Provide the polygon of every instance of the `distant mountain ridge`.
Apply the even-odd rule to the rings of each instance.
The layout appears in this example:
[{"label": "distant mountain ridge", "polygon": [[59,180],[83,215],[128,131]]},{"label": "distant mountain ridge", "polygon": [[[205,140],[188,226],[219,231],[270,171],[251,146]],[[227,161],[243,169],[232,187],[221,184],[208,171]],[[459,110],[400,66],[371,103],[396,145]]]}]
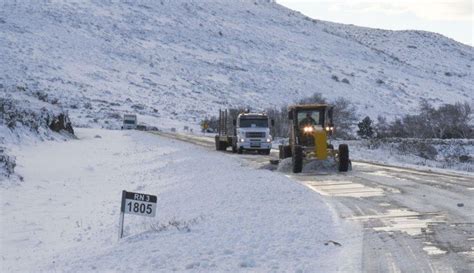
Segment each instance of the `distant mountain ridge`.
[{"label": "distant mountain ridge", "polygon": [[249,106],[255,108],[278,107],[318,92],[330,99],[344,97],[351,100],[358,108],[359,115],[385,115],[391,118],[414,111],[421,98],[436,104],[474,100],[472,67],[474,62],[474,49],[438,34],[420,31],[393,31],[373,29],[314,20],[270,1],[193,1],[189,0],[167,1],[15,1],[4,3],[0,11],[0,87],[24,86],[31,90],[41,90],[68,111],[75,126],[97,126],[116,127],[122,113],[129,112],[139,113],[141,121],[165,127],[177,123],[197,124],[200,119],[226,107]]}]

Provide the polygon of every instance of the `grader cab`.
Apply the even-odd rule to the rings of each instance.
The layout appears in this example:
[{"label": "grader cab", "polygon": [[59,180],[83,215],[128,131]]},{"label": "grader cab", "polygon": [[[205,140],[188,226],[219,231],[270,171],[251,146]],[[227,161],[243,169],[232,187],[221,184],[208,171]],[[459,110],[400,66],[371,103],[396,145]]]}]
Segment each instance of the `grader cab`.
[{"label": "grader cab", "polygon": [[325,104],[311,104],[307,105],[297,105],[289,107],[288,117],[290,121],[290,132],[289,145],[279,145],[280,159],[292,157],[292,169],[294,173],[298,173],[302,171],[304,161],[315,160],[325,160],[329,158],[334,158],[340,172],[347,172],[350,164],[349,156],[349,152],[347,144],[340,144],[337,151],[329,141],[334,131],[333,116],[333,106]]}]

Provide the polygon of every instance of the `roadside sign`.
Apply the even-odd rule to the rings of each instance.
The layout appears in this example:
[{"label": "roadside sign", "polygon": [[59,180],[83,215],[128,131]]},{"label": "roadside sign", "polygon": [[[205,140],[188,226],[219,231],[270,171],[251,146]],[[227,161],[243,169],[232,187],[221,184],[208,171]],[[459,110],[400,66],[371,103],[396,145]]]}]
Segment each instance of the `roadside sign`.
[{"label": "roadside sign", "polygon": [[123,238],[123,233],[124,215],[125,213],[138,215],[150,217],[154,217],[156,213],[157,196],[152,195],[132,192],[122,191],[121,209],[119,227],[119,238]]},{"label": "roadside sign", "polygon": [[156,213],[156,209],[157,197],[153,195],[139,193],[129,192],[124,191],[124,194],[122,198],[122,213],[132,214],[150,217],[154,217]]}]

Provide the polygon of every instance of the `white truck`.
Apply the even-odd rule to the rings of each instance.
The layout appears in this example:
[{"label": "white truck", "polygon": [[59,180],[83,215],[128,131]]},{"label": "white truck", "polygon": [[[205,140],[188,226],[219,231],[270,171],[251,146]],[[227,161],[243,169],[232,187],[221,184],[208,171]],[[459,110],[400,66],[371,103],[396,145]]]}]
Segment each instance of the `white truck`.
[{"label": "white truck", "polygon": [[218,135],[215,136],[216,150],[225,150],[231,146],[234,153],[238,152],[240,154],[246,151],[256,151],[261,154],[269,154],[272,147],[272,137],[270,133],[270,126],[274,126],[274,121],[269,119],[268,115],[264,113],[240,113],[233,121],[234,128],[231,133],[229,133],[227,119],[228,114],[227,110],[223,111],[219,110],[219,118]]},{"label": "white truck", "polygon": [[126,129],[124,130],[131,129],[136,129],[137,127],[137,116],[134,114],[124,114],[123,120],[123,124],[121,128],[122,129]]}]

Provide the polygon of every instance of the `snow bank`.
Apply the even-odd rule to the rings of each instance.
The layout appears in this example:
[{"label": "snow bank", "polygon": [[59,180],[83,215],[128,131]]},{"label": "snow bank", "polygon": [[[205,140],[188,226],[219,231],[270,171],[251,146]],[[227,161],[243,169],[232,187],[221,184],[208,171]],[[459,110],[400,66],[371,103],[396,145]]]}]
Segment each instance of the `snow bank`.
[{"label": "snow bank", "polygon": [[[302,173],[328,172],[337,172],[337,165],[334,159],[328,158],[330,159],[324,160],[305,160],[303,166]],[[281,160],[278,165],[277,171],[287,173],[292,172],[292,157]]]},{"label": "snow bank", "polygon": [[[356,233],[342,229],[343,222],[334,215],[319,195],[277,173],[245,167],[245,163],[226,154],[211,152],[204,148],[135,131],[111,131],[91,129],[78,129],[76,133],[79,139],[65,142],[46,142],[19,146],[13,150],[18,162],[17,172],[25,177],[21,187],[0,188],[2,202],[1,269],[7,272],[18,271],[29,272],[54,271],[85,272],[92,271],[163,272],[191,270],[197,272],[266,272],[270,271],[289,272],[310,272],[359,271],[356,265],[360,259],[357,255],[345,256],[360,248]],[[125,221],[125,238],[117,242],[120,199],[122,189],[158,195],[157,214],[155,218],[150,218],[127,215]],[[342,246],[327,244],[330,239],[339,242]]]},{"label": "snow bank", "polygon": [[49,101],[46,93],[39,91],[34,91],[21,86],[16,86],[4,87],[3,84],[0,88],[0,139],[1,143],[19,143],[28,138],[36,138],[40,140],[50,139],[49,140],[57,139],[58,135],[54,133],[69,133],[71,138],[74,133],[68,114],[59,104],[58,100]]},{"label": "snow bank", "polygon": [[355,160],[362,160],[400,166],[419,166],[444,169],[474,173],[474,140],[464,139],[379,139],[373,140],[343,141],[349,144],[350,150],[350,157]]},{"label": "snow bank", "polygon": [[9,147],[16,144],[47,139],[50,140],[69,139],[75,135],[67,112],[57,105],[57,101],[49,101],[46,93],[38,91],[33,91],[21,86],[14,86],[6,87],[0,84],[0,177],[0,181],[10,177],[10,181],[14,176],[21,180],[21,177],[14,175],[15,164],[15,160],[13,156],[9,156]]}]

